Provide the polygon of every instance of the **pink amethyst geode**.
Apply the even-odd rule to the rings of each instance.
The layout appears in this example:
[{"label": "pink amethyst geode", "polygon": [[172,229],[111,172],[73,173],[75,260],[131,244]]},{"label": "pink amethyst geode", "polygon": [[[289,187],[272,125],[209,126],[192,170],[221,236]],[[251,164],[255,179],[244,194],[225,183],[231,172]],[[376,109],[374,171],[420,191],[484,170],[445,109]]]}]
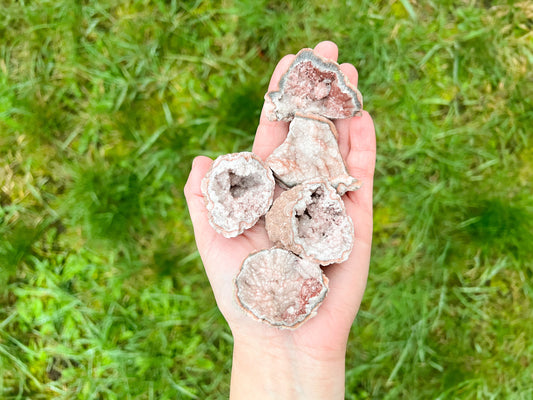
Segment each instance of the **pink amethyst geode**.
[{"label": "pink amethyst geode", "polygon": [[217,158],[202,181],[201,189],[205,200],[211,226],[219,233],[228,238],[240,235],[243,231],[252,227],[268,210],[272,203],[274,193],[275,183],[271,170],[254,154],[250,152],[243,152],[223,155]]},{"label": "pink amethyst geode", "polygon": [[319,115],[329,119],[347,118],[361,114],[363,101],[361,93],[349,81],[340,69],[339,64],[315,54],[312,49],[302,49],[297,55],[287,72],[281,78],[278,91],[270,91],[265,96],[266,115],[272,121],[291,121],[296,112]]}]

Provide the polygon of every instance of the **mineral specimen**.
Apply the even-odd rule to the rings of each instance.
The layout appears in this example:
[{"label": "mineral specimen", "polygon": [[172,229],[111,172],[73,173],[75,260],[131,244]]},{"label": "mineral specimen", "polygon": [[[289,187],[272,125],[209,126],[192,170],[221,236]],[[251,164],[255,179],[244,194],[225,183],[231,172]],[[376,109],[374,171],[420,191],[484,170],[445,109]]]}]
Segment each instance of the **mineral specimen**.
[{"label": "mineral specimen", "polygon": [[342,199],[328,182],[322,179],[317,179],[302,183],[283,193],[274,201],[272,207],[266,215],[266,227],[268,235],[271,241],[305,258],[322,265],[342,262],[347,259],[352,249],[354,241],[354,230],[352,220],[347,214]]},{"label": "mineral specimen", "polygon": [[268,210],[272,203],[274,192],[275,182],[270,170],[257,156],[250,152],[243,152],[224,155],[217,158],[213,163],[211,168],[202,181],[202,191],[205,200],[211,226],[219,233],[228,238],[237,236],[247,229],[253,226]]},{"label": "mineral specimen", "polygon": [[245,259],[236,278],[236,294],[239,305],[257,319],[282,328],[295,328],[316,314],[316,311],[326,296],[328,280],[318,264],[303,259],[286,250],[278,248],[274,248],[253,253]]},{"label": "mineral specimen", "polygon": [[348,118],[357,115],[361,115],[362,105],[362,95],[348,80],[337,63],[319,56],[310,49],[302,49],[298,54],[286,73],[282,77],[279,84],[279,90],[268,92],[265,96],[265,105],[267,112],[267,117],[271,120],[291,121],[295,112],[310,113],[317,114],[329,119]]},{"label": "mineral specimen", "polygon": [[317,116],[296,113],[289,127],[289,132],[285,141],[265,160],[280,184],[285,187],[292,187],[312,178],[323,177],[327,179],[331,185],[335,187],[340,196],[348,191],[358,189],[360,185],[359,181],[348,173],[337,143],[337,133],[334,124],[327,119]]}]

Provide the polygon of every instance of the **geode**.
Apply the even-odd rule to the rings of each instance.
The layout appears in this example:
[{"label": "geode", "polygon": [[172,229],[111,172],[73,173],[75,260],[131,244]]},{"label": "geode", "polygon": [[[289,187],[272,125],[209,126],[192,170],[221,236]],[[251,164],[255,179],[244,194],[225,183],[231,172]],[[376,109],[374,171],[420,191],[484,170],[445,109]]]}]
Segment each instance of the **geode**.
[{"label": "geode", "polygon": [[265,96],[266,115],[272,121],[290,121],[296,112],[317,114],[329,119],[348,118],[357,115],[361,115],[362,105],[362,95],[349,81],[340,69],[339,64],[315,54],[312,49],[304,49],[297,53],[296,57],[286,73],[280,78],[279,90],[268,92]]},{"label": "geode", "polygon": [[267,158],[266,162],[273,172],[280,185],[286,188],[291,187],[313,178],[324,177],[336,188],[340,196],[348,191],[357,189],[361,186],[357,179],[349,175],[338,146],[336,129],[333,123],[327,119],[317,116],[296,113],[294,118],[290,123],[288,136],[284,142]]},{"label": "geode", "polygon": [[281,328],[295,328],[315,315],[317,309],[325,298],[328,288],[328,280],[318,264],[305,260],[286,250],[278,248],[274,248],[253,253],[245,259],[235,280],[236,288],[236,295],[239,305],[256,319]]},{"label": "geode", "polygon": [[228,238],[237,236],[247,229],[251,228],[269,209],[273,200],[275,182],[271,170],[265,165],[261,159],[251,152],[241,152],[228,154],[218,157],[213,163],[210,169],[202,181],[201,189],[205,200],[211,226],[219,233]]},{"label": "geode", "polygon": [[348,258],[354,244],[354,229],[352,220],[347,214],[342,200],[335,190],[326,180],[317,179],[302,183],[289,190],[282,193],[274,202],[266,217],[266,227],[269,238],[274,243],[318,264],[325,265],[343,262]]}]

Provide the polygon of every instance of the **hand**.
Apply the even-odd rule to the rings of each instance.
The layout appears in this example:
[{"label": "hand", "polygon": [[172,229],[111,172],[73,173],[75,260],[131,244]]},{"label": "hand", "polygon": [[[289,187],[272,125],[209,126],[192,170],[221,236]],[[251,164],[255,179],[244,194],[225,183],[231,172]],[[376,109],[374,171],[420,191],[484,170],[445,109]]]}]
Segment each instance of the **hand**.
[{"label": "hand", "polygon": [[[231,398],[262,398],[261,386],[265,391],[264,395],[274,398],[344,398],[344,358],[349,331],[359,308],[366,285],[370,258],[372,230],[372,191],[375,160],[375,134],[372,119],[366,111],[363,116],[334,122],[339,134],[339,147],[350,174],[361,180],[363,184],[360,189],[343,196],[347,212],[353,220],[355,229],[355,242],[352,253],[346,262],[323,267],[329,279],[329,291],[316,316],[294,330],[281,330],[256,321],[239,308],[235,299],[234,280],[244,259],[252,252],[272,247],[262,221],[236,238],[227,239],[216,233],[209,224],[207,213],[199,185],[213,161],[206,157],[198,157],[194,160],[191,172],[184,190],[194,228],[197,245],[218,305],[229,325],[235,340]],[[268,121],[263,110],[252,151],[264,160],[285,140],[288,130],[288,123]],[[276,66],[269,85],[269,91],[278,89],[279,80],[294,59],[295,55],[287,55]],[[335,61],[338,56],[337,46],[331,42],[321,42],[314,48],[317,54]],[[357,71],[352,64],[341,64],[341,68],[352,84],[357,85]]]}]

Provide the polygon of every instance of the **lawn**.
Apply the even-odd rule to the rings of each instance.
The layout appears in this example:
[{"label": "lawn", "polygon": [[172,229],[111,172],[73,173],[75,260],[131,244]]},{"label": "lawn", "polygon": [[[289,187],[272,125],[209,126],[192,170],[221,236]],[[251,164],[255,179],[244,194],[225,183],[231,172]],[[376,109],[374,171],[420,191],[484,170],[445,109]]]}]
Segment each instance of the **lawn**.
[{"label": "lawn", "polygon": [[50,0],[32,1],[0,0],[0,399],[222,399],[228,397],[233,337],[217,308],[195,246],[183,190],[193,157],[200,154],[212,157],[229,152],[250,150],[269,78],[279,58],[327,39],[339,44],[339,62],[352,62],[359,70],[359,88],[376,125],[378,149],[375,188],[374,240],[368,287],[349,339],[346,370],[346,399],[533,399],[533,68],[533,5],[526,1],[393,1],[302,1]]}]

